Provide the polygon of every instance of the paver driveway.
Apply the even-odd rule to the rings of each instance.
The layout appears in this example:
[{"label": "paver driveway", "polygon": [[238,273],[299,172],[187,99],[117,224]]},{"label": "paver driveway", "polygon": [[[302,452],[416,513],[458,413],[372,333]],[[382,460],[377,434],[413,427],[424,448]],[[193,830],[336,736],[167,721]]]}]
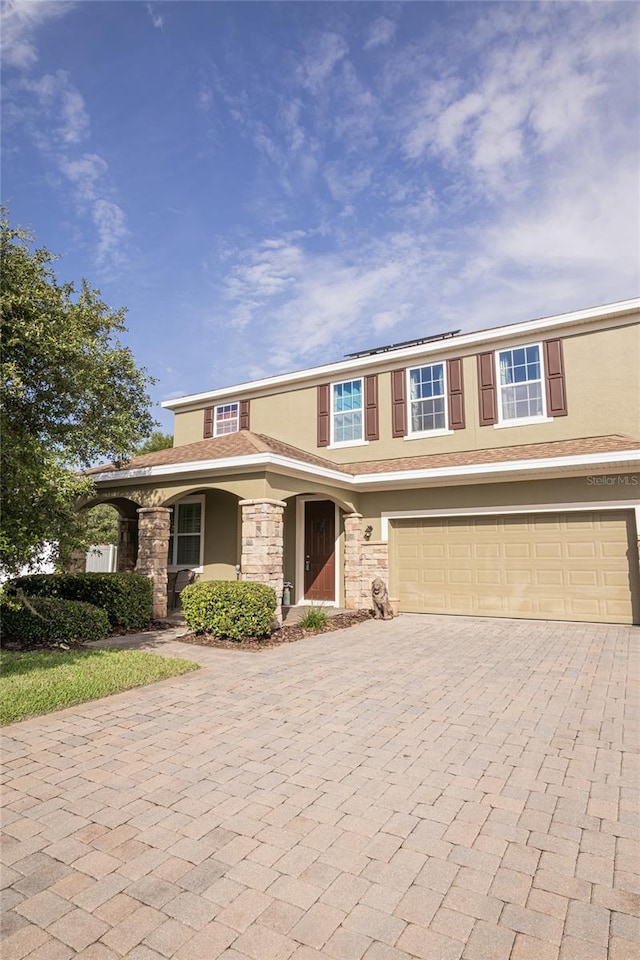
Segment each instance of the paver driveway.
[{"label": "paver driveway", "polygon": [[637,805],[637,729],[623,733],[624,718],[632,725],[630,655],[640,633],[634,628],[461,618],[403,616],[390,623],[374,622],[256,654],[203,649],[166,641],[159,650],[191,657],[206,665],[200,672],[9,727],[5,737],[3,881],[5,892],[3,960],[120,960],[215,960],[313,960],[409,960],[526,960],[630,960],[639,956],[637,919],[640,889],[633,820]]}]

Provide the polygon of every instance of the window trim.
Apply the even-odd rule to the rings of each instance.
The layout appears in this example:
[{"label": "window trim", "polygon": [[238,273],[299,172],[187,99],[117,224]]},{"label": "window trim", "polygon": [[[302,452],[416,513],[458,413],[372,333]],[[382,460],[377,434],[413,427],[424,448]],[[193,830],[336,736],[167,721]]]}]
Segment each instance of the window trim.
[{"label": "window trim", "polygon": [[[330,428],[329,443],[326,449],[338,449],[351,447],[368,445],[369,441],[365,439],[365,392],[364,375],[337,381],[330,382],[329,403]],[[361,438],[356,440],[335,441],[335,421],[336,411],[334,411],[334,388],[343,384],[354,383],[359,381],[361,385]]]},{"label": "window trim", "polygon": [[[454,432],[449,425],[448,394],[447,360],[439,360],[432,363],[424,363],[406,368],[406,403],[407,407],[405,440],[422,439],[448,435]],[[438,365],[442,367],[443,373],[443,394],[445,426],[436,428],[432,430],[412,430],[412,404],[421,400],[411,400],[411,372],[433,367]]]},{"label": "window trim", "polygon": [[[204,545],[205,519],[205,502],[206,498],[204,494],[199,494],[182,498],[169,505],[173,511],[174,523],[174,530],[179,507],[183,504],[199,502],[201,506],[200,521],[200,533],[199,560],[197,564],[193,565],[182,563],[177,563],[177,553],[178,537],[181,535],[174,531],[173,538],[173,549],[171,558],[168,558],[167,565],[167,570],[171,572],[183,569],[191,569],[199,573],[203,573]],[[190,537],[194,534],[188,534]]]},{"label": "window trim", "polygon": [[[213,410],[213,437],[227,436],[240,431],[240,401],[231,401],[229,402],[216,405]],[[222,432],[218,432],[218,411],[225,407],[236,407],[236,427],[234,430]]]},{"label": "window trim", "polygon": [[[504,346],[494,349],[494,361],[496,389],[496,405],[497,421],[493,424],[494,429],[551,422],[554,418],[547,415],[546,385],[546,374],[544,358],[544,349],[542,340],[532,343]],[[539,381],[541,387],[542,413],[531,416],[518,418],[507,418],[503,416],[502,392],[505,387],[512,386],[514,384],[502,384],[500,373],[500,353],[520,349],[526,350],[532,347],[538,348],[540,374]],[[538,381],[530,380],[524,382],[530,384]]]}]

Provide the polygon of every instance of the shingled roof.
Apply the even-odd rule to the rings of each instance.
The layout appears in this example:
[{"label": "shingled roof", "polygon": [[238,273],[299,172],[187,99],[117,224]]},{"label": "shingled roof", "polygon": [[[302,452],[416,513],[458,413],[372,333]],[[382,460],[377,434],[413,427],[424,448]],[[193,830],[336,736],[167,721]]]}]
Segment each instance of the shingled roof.
[{"label": "shingled roof", "polygon": [[433,454],[341,464],[333,462],[263,434],[242,430],[235,433],[198,441],[138,456],[119,466],[110,464],[90,469],[86,472],[95,476],[120,470],[142,470],[152,467],[193,464],[246,457],[248,462],[258,454],[272,454],[308,465],[343,473],[346,477],[447,468],[529,460],[542,460],[593,454],[613,453],[640,449],[640,441],[622,436],[609,436],[502,447],[480,450]]}]

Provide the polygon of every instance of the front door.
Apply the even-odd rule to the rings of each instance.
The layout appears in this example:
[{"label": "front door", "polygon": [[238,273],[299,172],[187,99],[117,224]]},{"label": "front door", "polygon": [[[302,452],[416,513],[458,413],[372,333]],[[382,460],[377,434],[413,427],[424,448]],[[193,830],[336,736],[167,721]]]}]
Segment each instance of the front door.
[{"label": "front door", "polygon": [[304,581],[304,599],[314,601],[335,601],[335,504],[331,501],[305,501]]}]

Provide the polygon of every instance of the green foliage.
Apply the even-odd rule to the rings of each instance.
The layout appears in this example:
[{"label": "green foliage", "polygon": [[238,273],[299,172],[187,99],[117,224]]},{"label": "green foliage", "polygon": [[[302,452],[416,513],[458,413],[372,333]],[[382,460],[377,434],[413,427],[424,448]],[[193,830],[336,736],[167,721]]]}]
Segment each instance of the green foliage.
[{"label": "green foliage", "polygon": [[109,630],[109,622],[106,612],[88,603],[52,597],[26,596],[20,593],[14,598],[4,600],[0,606],[0,611],[3,642],[19,643],[22,647],[34,644],[52,645],[57,643],[94,641],[107,637]]},{"label": "green foliage", "polygon": [[197,665],[189,661],[130,650],[98,650],[74,651],[1,652],[0,657],[0,724],[6,724],[66,707],[199,669]]},{"label": "green foliage", "polygon": [[10,596],[20,591],[29,596],[56,597],[90,603],[105,611],[112,629],[119,628],[145,628],[151,619],[152,597],[152,581],[147,577],[132,573],[96,573],[68,574],[39,574],[20,577],[8,582],[6,586],[6,593]]},{"label": "green foliage", "polygon": [[106,504],[99,504],[94,507],[82,512],[81,517],[85,522],[84,538],[89,546],[104,544],[118,545],[119,527],[119,515],[115,508]]},{"label": "green foliage", "polygon": [[271,635],[276,606],[275,590],[265,584],[240,581],[210,581],[195,583],[185,588],[180,595],[183,615],[190,628],[196,631],[208,632],[216,636],[237,640],[252,637],[261,637]]},{"label": "green foliage", "polygon": [[92,479],[75,472],[100,460],[126,461],[153,427],[147,391],[153,380],[136,365],[132,352],[118,339],[126,330],[123,310],[112,311],[84,280],[77,291],[72,283],[59,284],[52,265],[56,258],[46,249],[33,249],[30,233],[11,226],[4,212],[0,210],[0,263],[2,271],[0,306],[0,331],[2,339],[0,425],[3,440],[0,482],[3,508],[0,530],[0,565],[15,573],[49,542],[64,557],[82,541],[82,522],[75,509],[78,498],[90,496],[94,488]]},{"label": "green foliage", "polygon": [[140,455],[144,454],[172,448],[173,446],[173,436],[159,431],[154,431],[146,441],[137,447],[136,451],[136,455]]},{"label": "green foliage", "polygon": [[305,629],[319,629],[325,626],[328,620],[328,615],[322,606],[310,606],[303,616],[298,620],[299,625]]}]

